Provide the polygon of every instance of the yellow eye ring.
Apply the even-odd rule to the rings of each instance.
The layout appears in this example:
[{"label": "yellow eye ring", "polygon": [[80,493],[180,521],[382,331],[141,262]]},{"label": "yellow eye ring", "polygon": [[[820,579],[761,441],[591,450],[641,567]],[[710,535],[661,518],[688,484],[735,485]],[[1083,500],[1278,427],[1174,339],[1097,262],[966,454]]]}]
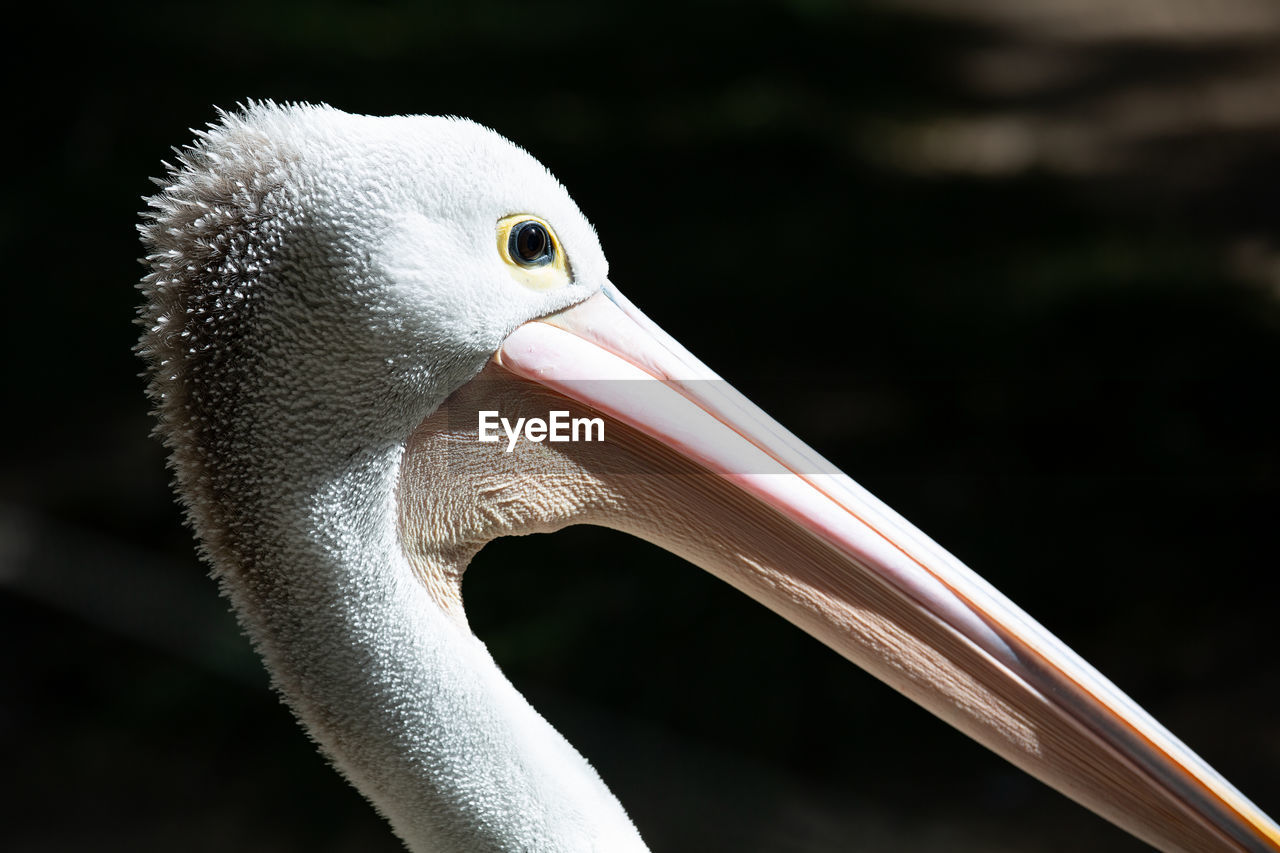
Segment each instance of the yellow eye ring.
[{"label": "yellow eye ring", "polygon": [[523,286],[540,291],[554,289],[568,284],[571,278],[568,262],[553,229],[544,219],[528,214],[513,214],[500,219],[497,224],[497,241],[499,253],[512,276]]}]

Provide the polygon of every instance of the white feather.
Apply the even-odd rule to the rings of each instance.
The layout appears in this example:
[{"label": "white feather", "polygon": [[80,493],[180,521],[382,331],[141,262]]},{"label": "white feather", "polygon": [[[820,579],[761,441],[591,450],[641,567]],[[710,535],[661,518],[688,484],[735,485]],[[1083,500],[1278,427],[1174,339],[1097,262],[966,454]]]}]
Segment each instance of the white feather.
[{"label": "white feather", "polygon": [[[455,389],[472,377],[517,325],[588,297],[606,281],[607,265],[593,230],[557,181],[529,155],[486,128],[455,118],[352,116],[324,107],[260,103],[221,118],[179,155],[142,228],[151,271],[144,280],[143,342],[162,435],[171,450],[176,484],[206,556],[290,707],[337,767],[370,798],[412,850],[437,851],[620,851],[644,849],[632,823],[586,761],[531,708],[503,676],[482,644],[438,606],[411,571],[397,540],[395,489],[405,438]],[[572,285],[539,294],[515,284],[495,250],[495,221],[521,211],[551,221],[574,268]]]}]

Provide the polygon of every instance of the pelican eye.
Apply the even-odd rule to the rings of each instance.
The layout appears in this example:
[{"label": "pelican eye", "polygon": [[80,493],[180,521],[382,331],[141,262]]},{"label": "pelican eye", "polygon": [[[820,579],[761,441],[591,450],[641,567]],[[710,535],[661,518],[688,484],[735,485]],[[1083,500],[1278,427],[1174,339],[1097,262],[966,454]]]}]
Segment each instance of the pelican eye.
[{"label": "pelican eye", "polygon": [[540,223],[530,220],[519,223],[511,230],[509,240],[509,253],[516,262],[530,267],[546,265],[554,259],[554,247],[547,231]]},{"label": "pelican eye", "polygon": [[497,245],[500,255],[512,277],[523,286],[540,291],[562,287],[571,281],[571,273],[567,258],[551,225],[541,218],[528,214],[512,214],[497,221]]}]

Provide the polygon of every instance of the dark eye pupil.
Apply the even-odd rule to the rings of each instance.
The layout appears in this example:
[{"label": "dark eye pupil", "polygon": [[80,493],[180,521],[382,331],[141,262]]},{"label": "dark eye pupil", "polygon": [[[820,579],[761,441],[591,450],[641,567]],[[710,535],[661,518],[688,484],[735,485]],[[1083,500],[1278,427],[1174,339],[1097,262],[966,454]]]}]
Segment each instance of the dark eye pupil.
[{"label": "dark eye pupil", "polygon": [[512,232],[511,239],[513,254],[519,261],[528,264],[541,264],[550,261],[552,250],[550,238],[545,228],[536,222],[527,222],[519,224]]}]

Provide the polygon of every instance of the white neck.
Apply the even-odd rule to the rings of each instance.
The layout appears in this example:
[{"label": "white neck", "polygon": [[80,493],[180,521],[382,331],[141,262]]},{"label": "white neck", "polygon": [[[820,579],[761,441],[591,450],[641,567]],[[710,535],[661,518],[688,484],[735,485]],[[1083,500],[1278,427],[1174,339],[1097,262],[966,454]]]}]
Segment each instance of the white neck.
[{"label": "white neck", "polygon": [[243,498],[223,501],[232,548],[247,564],[218,566],[223,582],[286,700],[338,768],[374,803],[411,849],[424,851],[537,850],[541,851],[644,850],[644,846],[619,804],[585,760],[521,697],[496,666],[484,645],[435,601],[410,566],[397,539],[395,488],[403,446],[365,453],[335,446],[327,455],[282,436],[278,443],[257,435],[255,458],[244,458],[253,471],[221,472],[246,489]]}]

